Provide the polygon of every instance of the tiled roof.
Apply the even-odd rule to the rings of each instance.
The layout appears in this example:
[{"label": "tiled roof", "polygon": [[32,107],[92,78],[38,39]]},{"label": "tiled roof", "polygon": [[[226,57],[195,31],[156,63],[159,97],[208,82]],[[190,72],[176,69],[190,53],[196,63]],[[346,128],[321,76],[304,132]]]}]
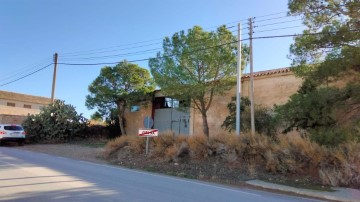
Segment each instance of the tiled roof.
[{"label": "tiled roof", "polygon": [[27,102],[31,103],[42,104],[46,105],[50,103],[51,103],[51,99],[49,98],[37,96],[23,94],[11,92],[3,91],[0,90],[0,99],[12,100],[16,101]]},{"label": "tiled roof", "polygon": [[[280,69],[275,69],[263,71],[256,72],[252,73],[254,74],[254,77],[264,76],[266,75],[270,75],[284,73],[291,72],[290,68],[278,68]],[[242,75],[242,78],[248,78],[250,77],[250,73],[249,73]]]}]

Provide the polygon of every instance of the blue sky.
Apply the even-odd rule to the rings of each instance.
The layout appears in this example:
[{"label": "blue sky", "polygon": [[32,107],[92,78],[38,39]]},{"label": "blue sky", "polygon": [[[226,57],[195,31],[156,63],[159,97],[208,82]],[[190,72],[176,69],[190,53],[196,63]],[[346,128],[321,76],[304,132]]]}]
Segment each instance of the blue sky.
[{"label": "blue sky", "polygon": [[[230,27],[235,26],[240,19],[244,28],[248,27],[246,19],[250,17],[255,17],[254,37],[276,35],[301,33],[302,28],[300,18],[286,17],[287,5],[288,0],[251,0],[245,1],[235,0],[104,0],[0,0],[0,90],[50,97],[53,71],[52,65],[28,77],[20,78],[51,63],[54,52],[59,53],[59,62],[74,63],[91,63],[116,62],[125,59],[130,60],[144,59],[155,56],[157,50],[161,50],[161,43],[163,38],[181,30],[185,30],[198,25],[209,31],[215,30],[219,25],[226,24]],[[102,65],[67,66],[59,64],[55,97],[75,106],[78,112],[88,117],[94,111],[89,111],[85,106],[85,97],[88,93],[87,87],[99,74]],[[286,67],[292,63],[287,57],[289,53],[289,46],[294,39],[290,38],[262,39],[254,40],[254,71],[258,71]],[[147,61],[137,62],[141,67],[148,68]],[[247,38],[248,30],[244,29],[242,37]],[[236,34],[235,28],[228,28]]]}]

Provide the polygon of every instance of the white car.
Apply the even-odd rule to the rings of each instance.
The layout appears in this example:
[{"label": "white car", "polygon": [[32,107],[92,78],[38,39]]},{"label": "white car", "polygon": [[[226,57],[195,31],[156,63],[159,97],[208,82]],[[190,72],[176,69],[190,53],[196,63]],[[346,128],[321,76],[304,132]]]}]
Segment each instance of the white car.
[{"label": "white car", "polygon": [[21,125],[11,124],[0,124],[0,143],[7,142],[16,142],[19,144],[17,145],[23,146],[25,142],[25,132],[22,126]]}]

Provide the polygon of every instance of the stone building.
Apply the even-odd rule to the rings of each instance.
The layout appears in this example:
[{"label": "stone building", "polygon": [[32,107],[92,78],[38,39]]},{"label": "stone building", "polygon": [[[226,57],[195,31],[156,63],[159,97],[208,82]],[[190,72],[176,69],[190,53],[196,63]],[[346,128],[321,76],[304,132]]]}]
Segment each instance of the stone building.
[{"label": "stone building", "polygon": [[[153,128],[157,129],[161,132],[167,131],[169,130],[176,134],[193,135],[202,134],[202,118],[199,112],[192,108],[184,109],[180,111],[176,109],[181,103],[178,101],[167,97],[161,94],[161,91],[155,91],[153,101],[145,106],[137,106],[127,110],[125,116],[127,121],[126,128],[128,134],[132,135],[136,135],[139,128],[144,128],[143,119],[147,116],[151,116],[154,120]],[[292,94],[296,93],[303,79],[295,77],[294,73],[288,68],[282,68],[265,71],[257,72],[254,73],[254,98],[255,104],[268,107],[272,107],[276,104],[285,104]],[[214,97],[212,104],[207,114],[210,135],[222,133],[226,132],[221,126],[223,122],[229,113],[227,107],[228,103],[231,102],[231,98],[236,95],[236,85],[234,88],[223,95]],[[242,96],[249,97],[250,75],[246,73],[242,78]]]},{"label": "stone building", "polygon": [[4,124],[5,123],[21,124],[23,120],[27,117],[28,114],[38,114],[41,108],[51,103],[51,99],[43,97],[23,94],[11,92],[4,91],[0,91],[0,123]]}]

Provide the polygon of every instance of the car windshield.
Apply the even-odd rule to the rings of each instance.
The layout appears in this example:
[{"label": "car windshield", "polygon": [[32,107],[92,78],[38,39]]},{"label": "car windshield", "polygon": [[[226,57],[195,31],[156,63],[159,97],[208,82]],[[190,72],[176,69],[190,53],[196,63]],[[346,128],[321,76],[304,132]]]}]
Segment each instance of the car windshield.
[{"label": "car windshield", "polygon": [[6,130],[17,131],[21,131],[24,129],[20,126],[13,125],[15,126],[4,126],[5,131]]}]

